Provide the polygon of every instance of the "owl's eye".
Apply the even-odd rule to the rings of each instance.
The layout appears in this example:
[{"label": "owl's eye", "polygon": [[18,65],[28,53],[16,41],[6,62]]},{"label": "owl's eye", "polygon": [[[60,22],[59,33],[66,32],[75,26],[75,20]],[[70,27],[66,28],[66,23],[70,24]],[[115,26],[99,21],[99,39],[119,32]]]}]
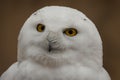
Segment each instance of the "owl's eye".
[{"label": "owl's eye", "polygon": [[38,32],[43,32],[45,28],[46,27],[42,24],[38,24],[36,28]]},{"label": "owl's eye", "polygon": [[76,35],[77,35],[77,30],[73,28],[69,28],[64,30],[64,34],[66,34],[68,36],[72,37]]}]

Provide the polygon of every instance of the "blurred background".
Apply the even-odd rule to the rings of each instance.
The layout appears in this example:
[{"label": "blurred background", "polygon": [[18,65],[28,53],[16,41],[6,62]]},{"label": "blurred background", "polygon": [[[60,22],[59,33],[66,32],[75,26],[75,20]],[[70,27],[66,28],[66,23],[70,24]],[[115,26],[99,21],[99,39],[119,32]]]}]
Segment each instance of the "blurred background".
[{"label": "blurred background", "polygon": [[56,5],[67,6],[78,9],[79,10],[86,14],[96,25],[99,31],[103,41],[104,53],[104,67],[106,68],[110,75],[112,79],[113,80],[120,80],[120,0],[1,0],[0,3],[0,75],[13,63],[17,60],[17,38],[20,30],[23,24],[28,17],[35,11],[45,6]]}]

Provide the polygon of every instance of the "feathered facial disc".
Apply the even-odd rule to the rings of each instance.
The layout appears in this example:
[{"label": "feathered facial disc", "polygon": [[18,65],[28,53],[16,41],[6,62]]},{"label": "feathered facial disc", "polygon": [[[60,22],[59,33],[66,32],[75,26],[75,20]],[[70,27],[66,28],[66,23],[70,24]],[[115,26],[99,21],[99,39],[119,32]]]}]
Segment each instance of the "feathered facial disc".
[{"label": "feathered facial disc", "polygon": [[[97,63],[102,63],[102,47],[101,43],[102,43],[98,32],[94,24],[81,12],[75,9],[70,8],[66,7],[52,6],[49,7],[45,7],[37,11],[30,16],[23,26],[23,27],[20,32],[18,44],[18,56],[19,60],[21,60],[29,58],[39,59],[44,56],[48,56],[59,60],[56,61],[63,60],[68,60],[68,62],[72,60],[78,60],[80,63],[81,59],[82,61],[91,60],[91,64],[93,59],[95,59]],[[98,55],[92,57],[91,55]]]}]

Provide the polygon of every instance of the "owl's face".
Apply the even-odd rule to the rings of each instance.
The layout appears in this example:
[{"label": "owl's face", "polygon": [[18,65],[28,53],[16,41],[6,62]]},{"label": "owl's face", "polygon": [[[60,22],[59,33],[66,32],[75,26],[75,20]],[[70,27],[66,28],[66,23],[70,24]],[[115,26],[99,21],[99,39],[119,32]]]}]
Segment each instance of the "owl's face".
[{"label": "owl's face", "polygon": [[60,63],[60,64],[64,63],[65,64],[73,64],[80,63],[80,65],[84,65],[88,64],[92,65],[93,64],[97,64],[101,63],[102,50],[101,41],[99,34],[96,29],[95,26],[85,15],[78,11],[77,10],[65,7],[61,7],[53,6],[51,7],[46,7],[39,10],[32,14],[28,20],[24,24],[19,36],[18,49],[18,59],[22,61],[22,60],[27,59],[31,59],[34,61],[36,61],[42,64],[56,64],[56,65]]}]

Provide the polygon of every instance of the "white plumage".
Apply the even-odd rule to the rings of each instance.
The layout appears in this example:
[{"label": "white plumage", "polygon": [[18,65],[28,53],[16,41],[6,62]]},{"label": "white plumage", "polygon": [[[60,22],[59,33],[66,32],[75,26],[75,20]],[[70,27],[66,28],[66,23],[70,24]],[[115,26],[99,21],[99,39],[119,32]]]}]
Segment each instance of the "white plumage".
[{"label": "white plumage", "polygon": [[20,32],[20,34],[18,40],[18,61],[15,63],[5,72],[3,74],[1,77],[1,80],[110,80],[110,78],[108,74],[103,67],[102,58],[103,53],[102,50],[102,42],[98,32],[93,22],[87,18],[84,14],[79,11],[78,10],[67,7],[57,6],[49,6],[41,9],[32,14],[27,20],[23,26]]}]

